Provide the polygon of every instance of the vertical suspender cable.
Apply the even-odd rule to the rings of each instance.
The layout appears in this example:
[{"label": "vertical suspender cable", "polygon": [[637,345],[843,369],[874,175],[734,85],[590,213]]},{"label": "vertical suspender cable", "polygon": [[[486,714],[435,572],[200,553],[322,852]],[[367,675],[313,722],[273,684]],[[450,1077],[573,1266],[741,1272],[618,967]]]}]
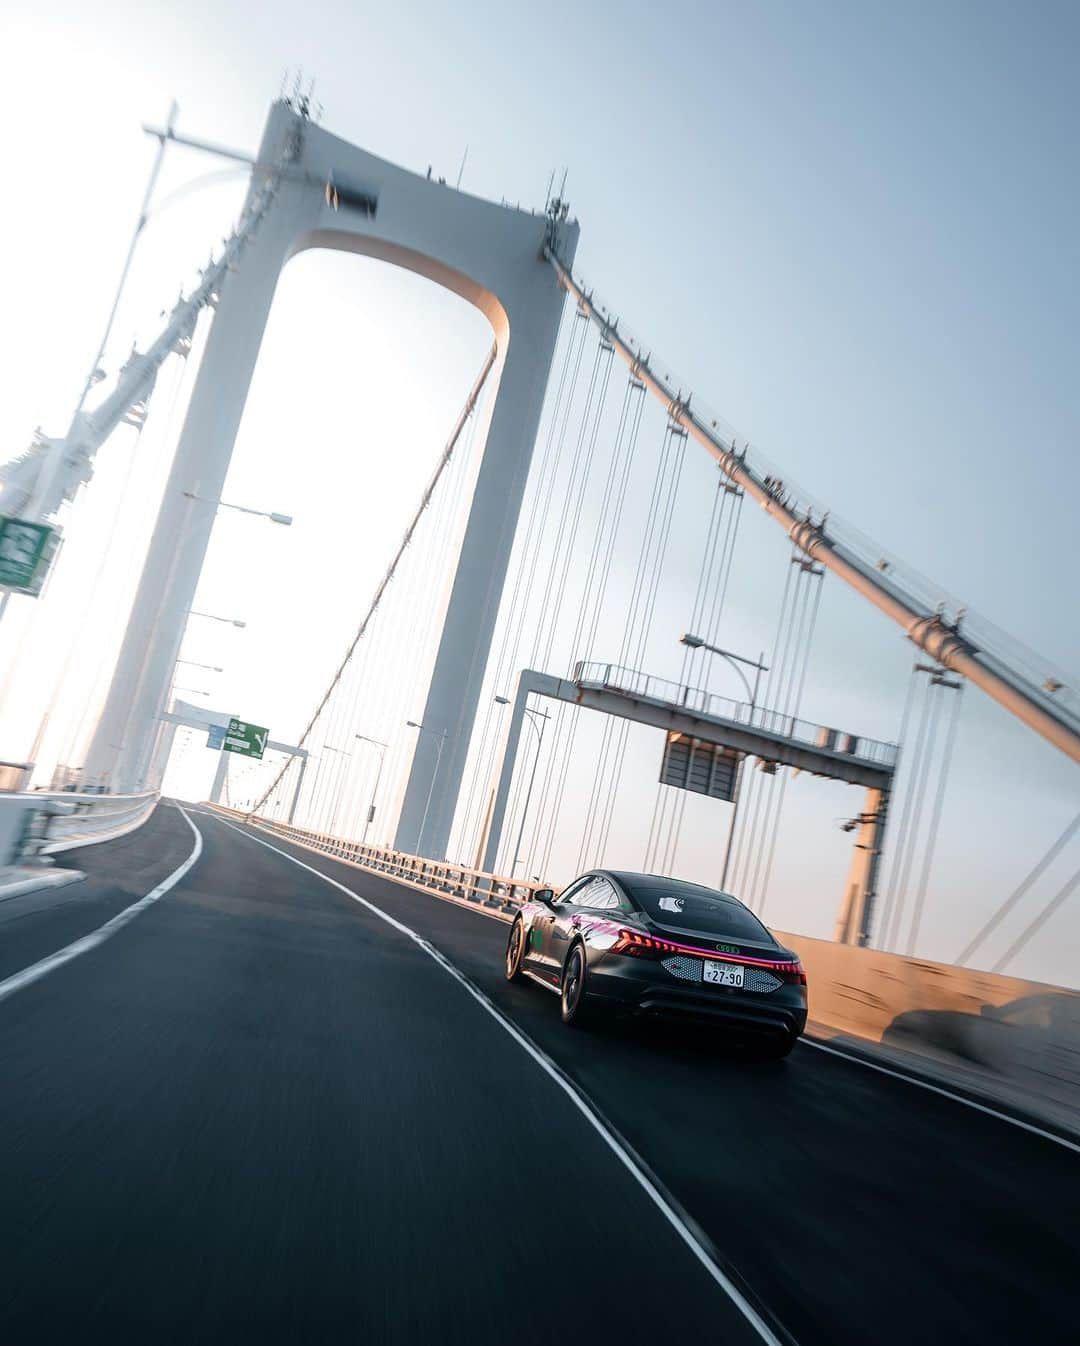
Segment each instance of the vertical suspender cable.
[{"label": "vertical suspender cable", "polygon": [[[938,788],[929,826],[922,869],[915,897],[912,923],[909,936],[907,950],[908,957],[913,955],[918,937],[944,802],[959,720],[963,683],[955,691],[953,710],[942,760],[939,770]],[[946,689],[942,685],[940,695],[944,695]]]},{"label": "vertical suspender cable", "polygon": [[[899,752],[897,763],[897,769],[904,757],[908,726],[919,676],[914,670],[908,680],[898,737]],[[891,891],[887,898],[882,884],[883,898],[880,909],[880,913],[875,923],[883,938],[891,917]],[[894,773],[894,788],[896,778]]]},{"label": "vertical suspender cable", "polygon": [[[819,574],[804,648],[802,665],[795,691],[791,709],[792,718],[797,718],[800,708],[808,670],[813,637],[816,626],[823,586],[823,577]],[[791,771],[786,769],[780,785],[777,805],[768,850],[768,856],[756,911],[763,913],[770,885],[777,843],[780,820],[782,814],[787,783],[791,777]]]},{"label": "vertical suspender cable", "polygon": [[894,904],[890,926],[889,947],[894,947],[898,942],[903,923],[903,913],[910,870],[917,842],[926,782],[933,754],[934,732],[940,701],[933,683],[928,681],[923,704],[923,712],[909,786],[909,794],[905,804],[892,879]]}]

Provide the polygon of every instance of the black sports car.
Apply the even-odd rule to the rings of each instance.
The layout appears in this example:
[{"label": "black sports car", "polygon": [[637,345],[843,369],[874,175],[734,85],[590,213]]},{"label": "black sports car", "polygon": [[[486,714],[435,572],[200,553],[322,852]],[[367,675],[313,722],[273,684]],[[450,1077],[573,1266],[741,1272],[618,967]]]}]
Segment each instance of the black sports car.
[{"label": "black sports car", "polygon": [[513,919],[506,952],[506,978],[511,981],[525,975],[560,996],[563,1022],[578,1024],[605,1006],[646,1014],[687,1016],[712,1021],[738,1038],[749,1039],[767,1056],[786,1057],[804,1030],[807,1014],[806,976],[797,955],[782,947],[749,909],[730,895],[698,885],[648,874],[593,870],[574,881],[556,897],[552,889],[539,890]]}]

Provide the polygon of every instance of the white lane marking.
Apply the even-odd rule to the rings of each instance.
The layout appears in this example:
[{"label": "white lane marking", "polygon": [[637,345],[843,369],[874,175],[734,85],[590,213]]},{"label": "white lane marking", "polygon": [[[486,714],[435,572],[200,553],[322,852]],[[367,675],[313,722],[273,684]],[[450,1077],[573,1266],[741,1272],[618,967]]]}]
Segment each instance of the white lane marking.
[{"label": "white lane marking", "polygon": [[[337,863],[358,869],[364,873],[397,885],[406,886],[442,901],[503,924],[511,923],[515,915],[489,909],[466,899],[462,899],[429,886],[343,856],[336,855],[317,846],[292,837],[285,837],[288,843]],[[191,811],[199,816],[225,821],[217,811],[193,808]],[[248,826],[257,827],[256,822]]]},{"label": "white lane marking", "polygon": [[70,961],[100,946],[173,888],[198,860],[203,848],[202,835],[189,816],[179,805],[175,805],[194,834],[195,844],[189,857],[163,881],[143,897],[124,909],[97,929],[43,959],[0,981],[0,1001],[43,978]]},{"label": "white lane marking", "polygon": [[874,1063],[805,1037],[799,1040],[801,1044],[840,1058],[846,1061],[892,1077],[914,1086],[947,1098],[1048,1140],[1074,1152],[1080,1153],[1080,1145],[1063,1137],[942,1087],[893,1069]]},{"label": "white lane marking", "polygon": [[[930,1093],[935,1093],[944,1098],[952,1098],[953,1102],[960,1102],[969,1108],[973,1108],[978,1112],[986,1113],[988,1117],[996,1117],[1000,1121],[1005,1121],[1014,1127],[1019,1127],[1023,1131],[1028,1131],[1037,1136],[1080,1154],[1080,1145],[1071,1140],[1066,1139],[1042,1128],[1004,1112],[968,1098],[937,1085],[933,1085],[923,1079],[919,1079],[914,1075],[909,1075],[900,1070],[891,1070],[886,1066],[879,1066],[870,1061],[827,1046],[822,1042],[816,1042],[811,1038],[799,1038],[800,1045],[806,1047],[814,1047],[818,1051],[825,1051],[833,1057],[839,1057],[855,1066],[866,1066],[866,1070],[877,1070],[879,1074],[890,1075],[895,1079],[902,1079],[906,1084],[913,1085],[918,1089],[926,1089]],[[362,865],[357,865],[358,870],[364,870],[365,874],[377,874],[393,883],[403,883],[419,892],[427,892],[428,896],[443,896],[417,883],[409,883],[407,879],[400,879],[395,875],[381,874],[381,871],[368,870]],[[558,991],[531,973],[528,969],[522,969],[527,977],[547,991],[554,991],[558,996]],[[477,915],[495,915],[489,911],[479,911],[466,903],[454,903],[455,906],[466,906],[471,911],[477,911]],[[330,860],[338,860],[338,863],[346,864],[351,862],[336,856],[326,856]],[[218,822],[225,822],[225,818],[218,817],[216,813],[206,813],[202,816],[218,818]],[[293,845],[303,845],[302,841],[294,841]],[[239,828],[244,836],[250,835]],[[326,881],[333,884],[333,878]],[[275,851],[276,847],[271,847],[271,851]],[[232,826],[229,821],[225,826]],[[318,874],[318,870],[314,870],[314,874]],[[319,877],[326,878],[326,874]],[[286,852],[281,851],[281,856]]]},{"label": "white lane marking", "polygon": [[336,888],[412,941],[467,991],[470,995],[534,1061],[566,1096],[608,1147],[661,1213],[707,1273],[729,1298],[762,1340],[772,1346],[785,1346],[736,1286],[713,1260],[694,1232],[618,1138],[595,1112],[587,1100],[563,1074],[554,1062],[507,1018],[470,979],[463,974],[436,948],[411,928],[341,883],[261,838],[217,816],[216,821],[277,854]]}]

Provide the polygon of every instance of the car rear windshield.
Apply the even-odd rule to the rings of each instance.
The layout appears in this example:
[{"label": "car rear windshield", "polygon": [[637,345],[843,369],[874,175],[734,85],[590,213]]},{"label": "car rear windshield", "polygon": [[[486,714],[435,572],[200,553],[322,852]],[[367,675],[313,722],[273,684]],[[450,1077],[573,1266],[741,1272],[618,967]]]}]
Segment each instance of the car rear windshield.
[{"label": "car rear windshield", "polygon": [[712,935],[759,941],[773,939],[765,927],[741,904],[707,889],[674,883],[670,886],[652,885],[633,885],[629,891],[649,917],[661,924],[670,924]]}]

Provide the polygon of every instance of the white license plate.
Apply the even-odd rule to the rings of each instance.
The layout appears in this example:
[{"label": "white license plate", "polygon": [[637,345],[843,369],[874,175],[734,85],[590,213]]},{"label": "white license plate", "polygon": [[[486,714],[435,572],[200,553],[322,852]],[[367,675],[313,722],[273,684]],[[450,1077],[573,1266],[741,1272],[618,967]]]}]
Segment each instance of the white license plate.
[{"label": "white license plate", "polygon": [[703,965],[703,978],[705,982],[726,986],[740,988],[744,986],[744,967],[737,965],[730,965],[717,962],[705,961]]}]

